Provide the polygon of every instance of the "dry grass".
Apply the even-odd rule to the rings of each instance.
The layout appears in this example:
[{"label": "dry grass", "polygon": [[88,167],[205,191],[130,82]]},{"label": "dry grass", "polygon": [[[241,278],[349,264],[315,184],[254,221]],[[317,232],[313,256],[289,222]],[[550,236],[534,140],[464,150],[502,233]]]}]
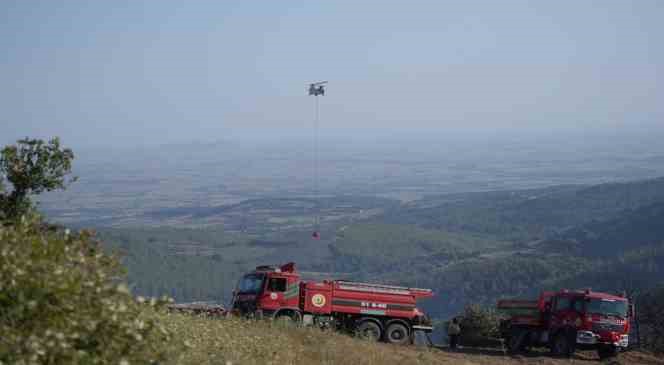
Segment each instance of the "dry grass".
[{"label": "dry grass", "polygon": [[458,362],[445,358],[439,350],[419,349],[371,343],[354,339],[346,335],[309,328],[287,328],[277,323],[262,321],[258,322],[235,319],[211,320],[170,313],[166,321],[169,328],[176,336],[186,340],[185,351],[171,355],[171,362],[175,364],[259,364],[343,364],[347,365],[360,364],[451,364]]},{"label": "dry grass", "polygon": [[[545,353],[513,357],[505,355],[499,350],[489,350],[465,349],[458,352],[449,352],[444,350],[371,343],[338,333],[326,332],[311,328],[293,328],[266,321],[255,322],[236,319],[213,320],[193,317],[180,314],[169,314],[163,319],[166,326],[179,338],[185,342],[184,349],[173,347],[168,364],[264,364],[333,364],[350,365],[361,364],[374,365],[397,364],[448,364],[471,365],[516,364],[546,364],[551,365],[574,364],[600,364],[594,353],[581,353],[572,359],[553,359]],[[630,353],[621,355],[620,360],[622,364],[664,364],[659,358],[643,353]]]}]

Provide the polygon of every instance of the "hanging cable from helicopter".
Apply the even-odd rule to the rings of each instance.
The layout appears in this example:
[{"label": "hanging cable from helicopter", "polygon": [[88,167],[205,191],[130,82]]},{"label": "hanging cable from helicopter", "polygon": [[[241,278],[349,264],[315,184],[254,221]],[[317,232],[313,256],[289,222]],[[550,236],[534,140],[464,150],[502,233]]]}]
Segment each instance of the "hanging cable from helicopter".
[{"label": "hanging cable from helicopter", "polygon": [[319,189],[319,161],[318,140],[320,117],[318,96],[325,96],[325,91],[324,86],[328,81],[320,81],[322,82],[310,83],[308,91],[310,96],[315,96],[315,109],[314,132],[314,199],[316,203],[314,221],[314,230],[312,234],[312,239],[320,239],[320,214],[321,210],[320,206]]}]

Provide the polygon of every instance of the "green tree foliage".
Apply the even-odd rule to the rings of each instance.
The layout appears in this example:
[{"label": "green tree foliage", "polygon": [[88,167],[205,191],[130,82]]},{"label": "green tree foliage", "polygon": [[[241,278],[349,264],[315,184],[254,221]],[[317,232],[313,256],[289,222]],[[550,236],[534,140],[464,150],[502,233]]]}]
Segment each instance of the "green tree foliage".
[{"label": "green tree foliage", "polygon": [[664,353],[664,287],[660,287],[647,292],[641,295],[637,299],[637,317],[640,327],[640,345],[659,353]]},{"label": "green tree foliage", "polygon": [[432,197],[411,203],[405,207],[398,207],[387,212],[383,218],[385,222],[404,224],[413,224],[425,228],[445,230],[452,232],[476,233],[518,242],[526,242],[547,237],[565,230],[570,227],[599,220],[611,219],[620,215],[626,210],[635,209],[645,205],[664,201],[664,177],[654,179],[623,183],[614,183],[589,186],[558,186],[540,189],[455,194],[436,197]]},{"label": "green tree foliage", "polygon": [[476,304],[470,304],[465,307],[460,323],[461,330],[460,337],[460,342],[465,345],[471,345],[480,346],[490,344],[499,336],[499,318],[497,314],[494,310],[486,308]]},{"label": "green tree foliage", "polygon": [[333,259],[334,271],[349,271],[359,269],[369,269],[373,271],[403,271],[412,266],[414,262],[431,259],[441,264],[469,257],[474,251],[483,250],[487,251],[506,245],[503,241],[492,240],[473,234],[458,234],[439,230],[425,229],[412,225],[365,223],[347,226],[337,237],[334,243],[329,246]]},{"label": "green tree foliage", "polygon": [[632,210],[627,210],[616,218],[600,221],[596,221],[575,227],[559,235],[560,239],[579,244],[580,252],[588,256],[601,257],[615,256],[626,249],[633,249],[658,243],[664,240],[664,225],[659,223],[664,221],[664,201],[651,204]]},{"label": "green tree foliage", "polygon": [[156,296],[167,295],[179,302],[196,301],[211,301],[227,303],[234,285],[241,274],[259,264],[265,263],[267,259],[258,259],[254,262],[237,264],[235,260],[241,258],[249,260],[265,253],[265,249],[255,249],[247,245],[245,241],[236,241],[237,237],[228,234],[218,228],[196,229],[161,227],[155,228],[141,227],[143,228],[99,229],[98,236],[107,252],[117,252],[128,272],[128,281],[133,293],[148,296]]},{"label": "green tree foliage", "polygon": [[[67,184],[76,178],[66,181],[65,177],[71,172],[71,165],[74,155],[70,149],[61,147],[59,138],[53,138],[47,143],[42,140],[26,138],[18,141],[16,145],[10,145],[3,148],[0,152],[0,219],[3,215],[7,219],[14,219],[24,214],[31,208],[30,195],[65,188]],[[12,185],[12,190],[5,192],[2,187],[4,179]]]},{"label": "green tree foliage", "polygon": [[171,336],[159,322],[157,312],[150,304],[157,305],[156,301],[135,300],[121,281],[123,277],[120,265],[114,257],[104,254],[90,233],[73,234],[44,227],[38,219],[24,217],[15,224],[0,228],[0,364],[117,364],[125,360],[129,363],[149,363],[160,361]]}]

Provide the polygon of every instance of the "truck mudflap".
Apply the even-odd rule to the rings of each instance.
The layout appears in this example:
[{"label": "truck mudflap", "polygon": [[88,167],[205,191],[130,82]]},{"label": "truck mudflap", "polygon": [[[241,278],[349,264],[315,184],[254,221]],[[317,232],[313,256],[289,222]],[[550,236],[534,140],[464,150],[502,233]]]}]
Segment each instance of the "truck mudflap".
[{"label": "truck mudflap", "polygon": [[610,336],[614,338],[612,342],[601,341],[601,336],[591,331],[578,331],[576,341],[579,344],[588,345],[605,344],[609,344],[613,345],[617,347],[627,348],[629,344],[629,335],[625,334],[614,336],[615,335]]}]

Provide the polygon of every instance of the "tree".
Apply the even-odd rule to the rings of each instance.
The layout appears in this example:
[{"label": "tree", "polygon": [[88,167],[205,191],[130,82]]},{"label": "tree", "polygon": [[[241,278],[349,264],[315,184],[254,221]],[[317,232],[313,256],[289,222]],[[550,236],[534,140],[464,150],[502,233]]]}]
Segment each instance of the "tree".
[{"label": "tree", "polygon": [[[17,144],[4,147],[0,152],[0,218],[14,219],[24,214],[33,207],[29,196],[58,189],[65,189],[68,184],[76,180],[75,176],[67,180],[66,176],[71,173],[71,163],[74,158],[73,150],[66,148],[61,148],[58,137],[52,139],[47,143],[43,140],[26,138],[17,141]],[[5,181],[11,185],[11,190],[5,191],[3,186]]]},{"label": "tree", "polygon": [[640,326],[641,338],[639,344],[650,350],[660,353],[664,353],[664,286],[660,286],[643,293],[637,298],[636,303],[637,320]]},{"label": "tree", "polygon": [[460,319],[461,319],[460,325],[461,329],[460,338],[462,344],[470,346],[488,346],[493,345],[499,336],[499,318],[497,313],[491,309],[483,307],[477,304],[470,304],[465,307],[464,312]]}]

